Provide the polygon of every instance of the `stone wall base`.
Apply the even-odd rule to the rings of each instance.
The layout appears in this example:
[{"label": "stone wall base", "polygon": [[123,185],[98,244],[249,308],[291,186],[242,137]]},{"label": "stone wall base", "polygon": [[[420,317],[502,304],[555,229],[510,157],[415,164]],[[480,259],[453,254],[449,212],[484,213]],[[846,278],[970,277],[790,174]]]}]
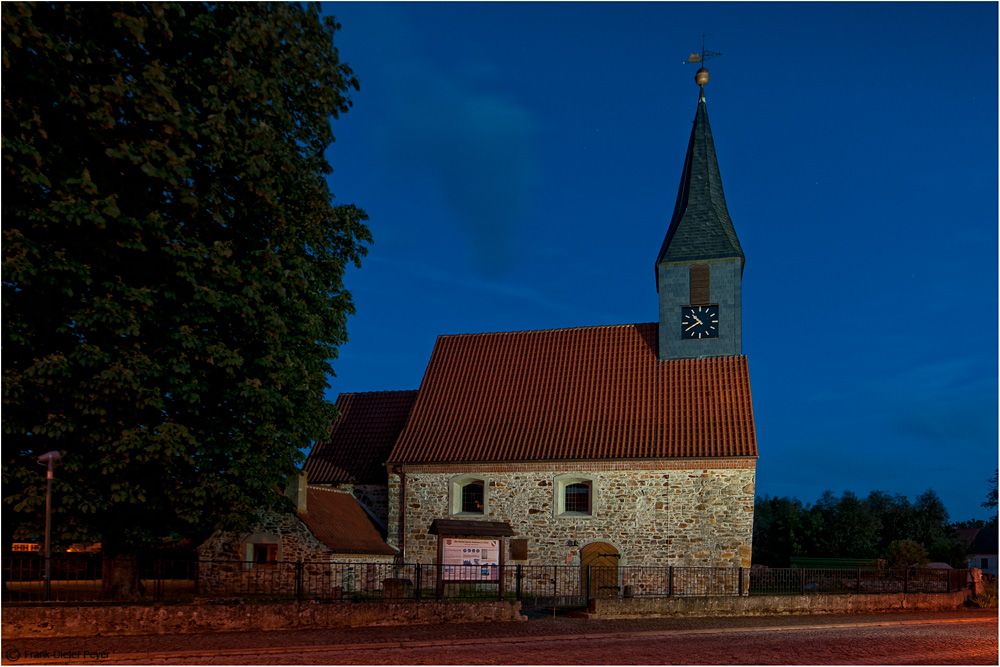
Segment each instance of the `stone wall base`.
[{"label": "stone wall base", "polygon": [[824,594],[734,597],[702,597],[599,599],[592,600],[586,616],[593,619],[615,619],[683,616],[747,616],[770,615],[870,613],[906,610],[936,610],[953,609],[961,606],[970,598],[970,591],[965,590],[951,593],[920,594],[916,593],[844,595]]},{"label": "stone wall base", "polygon": [[318,604],[312,603],[214,605],[26,607],[4,606],[2,621],[2,639],[174,634],[357,627],[376,625],[401,625],[443,623],[524,621],[525,617],[520,614],[520,602],[443,602],[345,603]]}]

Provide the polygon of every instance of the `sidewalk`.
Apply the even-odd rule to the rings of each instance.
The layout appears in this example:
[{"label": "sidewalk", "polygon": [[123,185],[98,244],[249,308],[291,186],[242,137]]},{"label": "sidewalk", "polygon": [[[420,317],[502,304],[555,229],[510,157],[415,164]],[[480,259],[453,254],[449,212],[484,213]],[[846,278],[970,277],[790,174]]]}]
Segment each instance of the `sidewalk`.
[{"label": "sidewalk", "polygon": [[[537,616],[527,622],[513,623],[481,623],[409,626],[385,626],[330,630],[302,630],[263,632],[12,640],[4,641],[3,664],[64,663],[84,661],[142,659],[224,654],[229,652],[284,653],[317,650],[347,650],[428,646],[443,646],[491,642],[504,643],[542,640],[735,632],[950,622],[957,623],[997,621],[997,609],[966,609],[940,612],[900,612],[859,615],[811,615],[721,618],[673,618],[597,621],[558,616],[554,618]],[[32,656],[47,655],[48,659]]]}]

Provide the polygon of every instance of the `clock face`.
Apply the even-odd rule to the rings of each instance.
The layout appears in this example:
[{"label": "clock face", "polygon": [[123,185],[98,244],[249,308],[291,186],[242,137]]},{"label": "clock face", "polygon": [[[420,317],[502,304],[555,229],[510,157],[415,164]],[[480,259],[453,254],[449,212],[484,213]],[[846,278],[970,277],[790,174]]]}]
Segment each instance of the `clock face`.
[{"label": "clock face", "polygon": [[681,338],[685,340],[719,338],[719,306],[715,305],[709,306],[695,306],[682,308]]}]

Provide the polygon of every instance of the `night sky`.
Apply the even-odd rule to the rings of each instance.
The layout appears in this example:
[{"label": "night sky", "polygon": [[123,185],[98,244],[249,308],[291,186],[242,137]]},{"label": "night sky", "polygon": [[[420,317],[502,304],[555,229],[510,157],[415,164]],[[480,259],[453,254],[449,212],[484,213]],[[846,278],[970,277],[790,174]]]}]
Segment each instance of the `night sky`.
[{"label": "night sky", "polygon": [[547,329],[656,321],[654,263],[672,213],[697,100],[696,66],[682,64],[703,45],[724,55],[710,61],[706,98],[729,210],[746,256],[743,284],[743,351],[749,358],[759,452],[757,495],[792,496],[813,504],[826,489],[865,496],[874,489],[914,496],[933,487],[955,520],[988,517],[981,505],[997,463],[998,391],[998,52],[997,3],[327,3],[323,7],[343,24],[337,46],[362,83],[351,111],[335,122],[331,185],[338,201],[367,209],[375,242],[362,267],[346,277],[357,306],[329,393],[418,388],[438,334]]}]

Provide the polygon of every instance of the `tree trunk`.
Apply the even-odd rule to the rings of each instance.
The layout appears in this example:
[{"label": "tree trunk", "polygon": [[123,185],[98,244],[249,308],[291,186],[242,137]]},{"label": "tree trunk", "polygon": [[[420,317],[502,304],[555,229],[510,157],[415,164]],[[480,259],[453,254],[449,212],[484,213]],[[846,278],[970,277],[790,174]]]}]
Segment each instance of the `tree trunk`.
[{"label": "tree trunk", "polygon": [[139,569],[135,554],[120,554],[112,556],[106,551],[103,558],[102,575],[102,595],[103,599],[126,600],[134,600],[142,597],[144,593],[144,588],[139,577]]}]

